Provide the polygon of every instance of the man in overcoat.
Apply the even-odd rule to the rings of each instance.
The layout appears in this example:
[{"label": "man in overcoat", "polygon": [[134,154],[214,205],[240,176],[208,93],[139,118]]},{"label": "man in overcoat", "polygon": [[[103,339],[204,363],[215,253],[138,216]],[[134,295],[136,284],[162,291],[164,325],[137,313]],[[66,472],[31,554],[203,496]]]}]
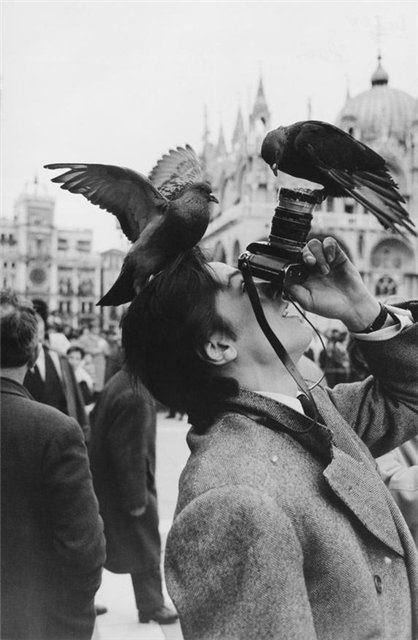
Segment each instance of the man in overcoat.
[{"label": "man in overcoat", "polygon": [[39,343],[38,358],[31,368],[27,372],[24,379],[24,385],[36,401],[52,406],[75,419],[80,425],[84,433],[86,442],[89,440],[90,430],[89,422],[85,407],[84,400],[73,370],[66,355],[60,353],[50,348],[46,341],[46,327],[45,322],[41,315],[37,312]]},{"label": "man in overcoat", "polygon": [[91,439],[89,451],[94,485],[104,523],[107,546],[107,556],[105,568],[114,573],[130,573],[140,622],[156,621],[160,624],[169,624],[178,619],[177,614],[164,604],[160,566],[161,547],[155,478],[156,413],[154,400],[144,386],[139,384],[134,389],[127,372],[122,369],[108,381],[99,396],[91,415]]},{"label": "man in overcoat", "polygon": [[[408,310],[382,307],[368,291],[356,269],[333,238],[308,241],[301,256],[311,273],[304,283],[290,287],[290,292],[305,310],[342,321],[361,346],[372,375],[363,382],[311,389],[319,416],[303,409],[296,383],[267,340],[254,316],[240,270],[218,263],[208,263],[196,249],[186,253],[152,279],[131,304],[123,324],[123,343],[131,372],[142,379],[156,399],[179,411],[188,411],[192,427],[187,438],[191,454],[181,477],[175,518],[166,544],[166,576],[168,590],[178,610],[185,640],[395,640],[418,639],[418,558],[413,539],[399,510],[380,477],[373,459],[415,435],[418,428],[418,328]],[[293,361],[297,362],[312,338],[311,329],[268,282],[258,282],[257,287],[266,318]]]},{"label": "man in overcoat", "polygon": [[38,346],[37,322],[33,308],[10,292],[2,292],[0,296],[1,345],[1,637],[5,640],[89,640],[92,636],[95,618],[94,596],[100,585],[105,549],[103,526],[93,488],[86,447],[81,429],[74,419],[49,406],[36,402],[22,384],[27,368],[36,361]]}]

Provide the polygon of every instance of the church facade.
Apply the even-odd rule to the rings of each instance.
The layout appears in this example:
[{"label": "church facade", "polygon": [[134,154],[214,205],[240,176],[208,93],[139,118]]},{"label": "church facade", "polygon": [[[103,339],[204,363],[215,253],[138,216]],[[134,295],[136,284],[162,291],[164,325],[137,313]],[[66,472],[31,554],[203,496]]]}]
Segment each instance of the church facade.
[{"label": "church facade", "polygon": [[[212,144],[205,133],[202,157],[208,178],[219,201],[202,244],[216,259],[236,266],[238,257],[251,241],[268,239],[278,188],[282,186],[315,188],[319,186],[279,172],[277,179],[260,155],[261,143],[266,133],[280,124],[273,122],[265,96],[263,84],[260,80],[254,106],[246,124],[239,110],[230,146],[226,145],[222,129],[217,144]],[[391,296],[406,298],[418,298],[418,239],[410,235],[406,237],[384,230],[378,221],[352,198],[329,198],[315,208],[310,237],[334,236],[359,269],[370,291],[383,300]],[[377,68],[372,75],[370,88],[355,97],[349,96],[335,120],[335,124],[372,148],[385,158],[390,172],[399,188],[411,217],[418,229],[418,100],[405,92],[392,88],[379,56]]]}]

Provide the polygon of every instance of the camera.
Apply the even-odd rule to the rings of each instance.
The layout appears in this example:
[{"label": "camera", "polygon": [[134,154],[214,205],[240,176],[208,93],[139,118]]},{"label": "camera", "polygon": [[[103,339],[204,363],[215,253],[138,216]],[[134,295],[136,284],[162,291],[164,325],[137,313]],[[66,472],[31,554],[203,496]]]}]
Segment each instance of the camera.
[{"label": "camera", "polygon": [[291,285],[303,282],[308,277],[309,269],[302,260],[302,250],[306,242],[311,226],[313,208],[322,200],[322,190],[292,189],[283,186],[278,193],[278,201],[272,221],[270,234],[268,241],[253,242],[248,245],[246,251],[239,256],[238,267],[241,271],[244,267],[249,267],[253,276],[272,283],[276,287],[281,290]]}]

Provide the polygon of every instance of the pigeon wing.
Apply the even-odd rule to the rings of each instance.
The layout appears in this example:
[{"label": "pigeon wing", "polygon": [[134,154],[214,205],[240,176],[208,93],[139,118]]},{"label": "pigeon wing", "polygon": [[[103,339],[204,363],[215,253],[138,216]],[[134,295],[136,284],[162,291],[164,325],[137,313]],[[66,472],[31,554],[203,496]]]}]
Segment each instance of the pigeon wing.
[{"label": "pigeon wing", "polygon": [[117,217],[123,232],[131,242],[135,242],[144,229],[152,219],[165,213],[168,201],[153,185],[146,177],[132,170],[111,165],[59,163],[44,165],[49,169],[69,169],[66,172],[53,178],[52,182],[60,184],[62,189],[67,190],[72,193],[81,194],[92,203],[108,211]]},{"label": "pigeon wing", "polygon": [[198,182],[203,179],[203,170],[197,155],[190,145],[183,147],[178,147],[174,150],[172,149],[160,159],[149,174],[149,179],[156,188],[166,197],[170,200],[177,198],[186,186],[192,183]]},{"label": "pigeon wing", "polygon": [[414,224],[410,218],[408,213],[400,203],[404,200],[387,169],[384,159],[374,151],[345,132],[327,123],[313,121],[305,124],[295,141],[296,150],[329,180],[337,184],[346,192],[375,215],[385,228],[389,228],[399,232],[398,225],[415,235]]}]

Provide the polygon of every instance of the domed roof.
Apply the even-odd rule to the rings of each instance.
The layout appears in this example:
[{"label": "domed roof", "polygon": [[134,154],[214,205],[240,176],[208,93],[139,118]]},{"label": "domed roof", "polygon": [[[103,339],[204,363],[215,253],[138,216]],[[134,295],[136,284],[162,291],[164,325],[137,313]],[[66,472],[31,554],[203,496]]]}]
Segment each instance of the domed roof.
[{"label": "domed roof", "polygon": [[353,126],[359,133],[355,135],[365,141],[375,140],[383,136],[393,137],[401,142],[405,141],[410,131],[410,127],[418,108],[418,101],[406,92],[389,87],[389,78],[388,74],[381,65],[381,55],[378,59],[378,65],[371,78],[371,88],[352,98],[348,97],[345,105],[337,117],[337,125],[346,130],[349,126]]}]

